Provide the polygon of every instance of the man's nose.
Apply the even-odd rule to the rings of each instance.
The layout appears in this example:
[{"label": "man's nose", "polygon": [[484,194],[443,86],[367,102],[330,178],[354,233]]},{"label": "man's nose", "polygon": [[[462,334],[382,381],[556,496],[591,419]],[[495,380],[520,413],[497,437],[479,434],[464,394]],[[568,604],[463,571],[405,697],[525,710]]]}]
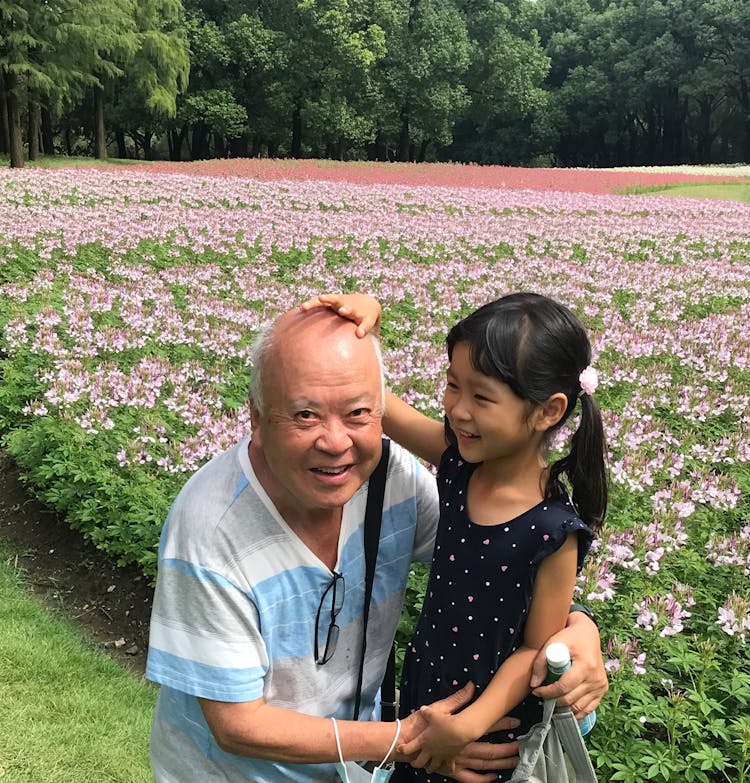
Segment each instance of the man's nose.
[{"label": "man's nose", "polygon": [[342,453],[351,447],[353,442],[346,426],[343,421],[337,418],[330,418],[323,426],[316,443],[317,447],[321,450],[331,453]]}]

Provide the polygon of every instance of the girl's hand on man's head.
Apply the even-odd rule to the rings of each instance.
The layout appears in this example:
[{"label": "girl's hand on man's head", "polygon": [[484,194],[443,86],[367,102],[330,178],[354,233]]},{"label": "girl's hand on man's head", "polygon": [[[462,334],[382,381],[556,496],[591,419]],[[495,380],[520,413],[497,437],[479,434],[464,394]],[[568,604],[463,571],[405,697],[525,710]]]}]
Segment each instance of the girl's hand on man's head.
[{"label": "girl's hand on man's head", "polygon": [[357,325],[356,333],[358,337],[365,337],[369,332],[379,336],[382,309],[378,300],[371,296],[364,294],[348,294],[324,293],[310,299],[300,305],[300,310],[307,311],[320,307],[326,307],[332,310],[342,317],[352,321]]}]

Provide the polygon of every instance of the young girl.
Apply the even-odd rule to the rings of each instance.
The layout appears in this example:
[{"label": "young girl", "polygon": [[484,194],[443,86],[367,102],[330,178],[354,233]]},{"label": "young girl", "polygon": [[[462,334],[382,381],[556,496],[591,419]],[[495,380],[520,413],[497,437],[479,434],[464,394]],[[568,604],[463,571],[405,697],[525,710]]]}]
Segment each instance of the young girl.
[{"label": "young girl", "polygon": [[[471,741],[507,742],[524,733],[541,717],[541,702],[529,692],[532,661],[545,641],[564,626],[570,607],[576,575],[605,514],[607,499],[604,432],[601,417],[593,396],[597,376],[591,365],[591,348],[584,327],[566,307],[542,295],[518,292],[483,306],[453,327],[447,336],[448,362],[444,425],[423,415],[389,393],[383,425],[386,434],[438,468],[441,515],[425,601],[414,635],[406,650],[400,695],[402,716],[455,691],[469,680],[476,685],[476,699],[458,714],[440,713],[434,706],[421,708],[428,728],[400,751],[413,757],[412,766],[400,764],[394,780],[443,781],[454,770],[450,760]],[[360,335],[379,324],[380,305],[372,298],[323,295],[319,300],[357,323]],[[551,437],[580,405],[580,419],[566,455],[548,466],[545,458]],[[522,725],[512,733],[491,731],[498,718],[508,714],[520,719]],[[497,777],[508,781],[511,771]]]}]

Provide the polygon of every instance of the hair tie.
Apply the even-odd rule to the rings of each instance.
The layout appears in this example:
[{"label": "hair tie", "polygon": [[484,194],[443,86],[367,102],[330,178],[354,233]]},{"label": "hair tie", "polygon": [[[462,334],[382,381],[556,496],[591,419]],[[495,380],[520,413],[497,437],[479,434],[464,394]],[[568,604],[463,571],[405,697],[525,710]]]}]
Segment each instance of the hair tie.
[{"label": "hair tie", "polygon": [[598,373],[590,364],[579,374],[579,381],[581,388],[581,390],[578,395],[579,398],[585,394],[593,395],[597,388],[599,380]]}]

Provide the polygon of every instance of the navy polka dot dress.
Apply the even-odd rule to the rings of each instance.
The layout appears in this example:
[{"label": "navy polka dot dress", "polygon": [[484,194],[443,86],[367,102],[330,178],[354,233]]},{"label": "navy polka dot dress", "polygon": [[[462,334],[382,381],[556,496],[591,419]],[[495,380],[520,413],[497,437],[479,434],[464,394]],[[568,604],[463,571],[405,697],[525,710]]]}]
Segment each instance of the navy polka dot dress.
[{"label": "navy polka dot dress", "polygon": [[[449,695],[469,681],[474,682],[480,694],[505,659],[522,644],[524,626],[532,595],[534,580],[541,561],[560,547],[570,533],[579,531],[579,570],[594,534],[578,517],[567,498],[546,500],[510,522],[490,526],[473,524],[467,515],[465,505],[469,478],[477,465],[464,462],[456,448],[451,446],[443,455],[438,473],[441,514],[425,601],[414,635],[406,650],[400,696],[400,713],[403,718],[418,707]],[[509,714],[521,719],[521,726],[512,732],[496,732],[481,738],[486,741],[507,742],[524,733],[541,718],[541,701],[531,694]],[[451,779],[399,764],[393,780],[443,782]],[[507,781],[512,774],[511,770],[500,773],[498,780]]]}]

